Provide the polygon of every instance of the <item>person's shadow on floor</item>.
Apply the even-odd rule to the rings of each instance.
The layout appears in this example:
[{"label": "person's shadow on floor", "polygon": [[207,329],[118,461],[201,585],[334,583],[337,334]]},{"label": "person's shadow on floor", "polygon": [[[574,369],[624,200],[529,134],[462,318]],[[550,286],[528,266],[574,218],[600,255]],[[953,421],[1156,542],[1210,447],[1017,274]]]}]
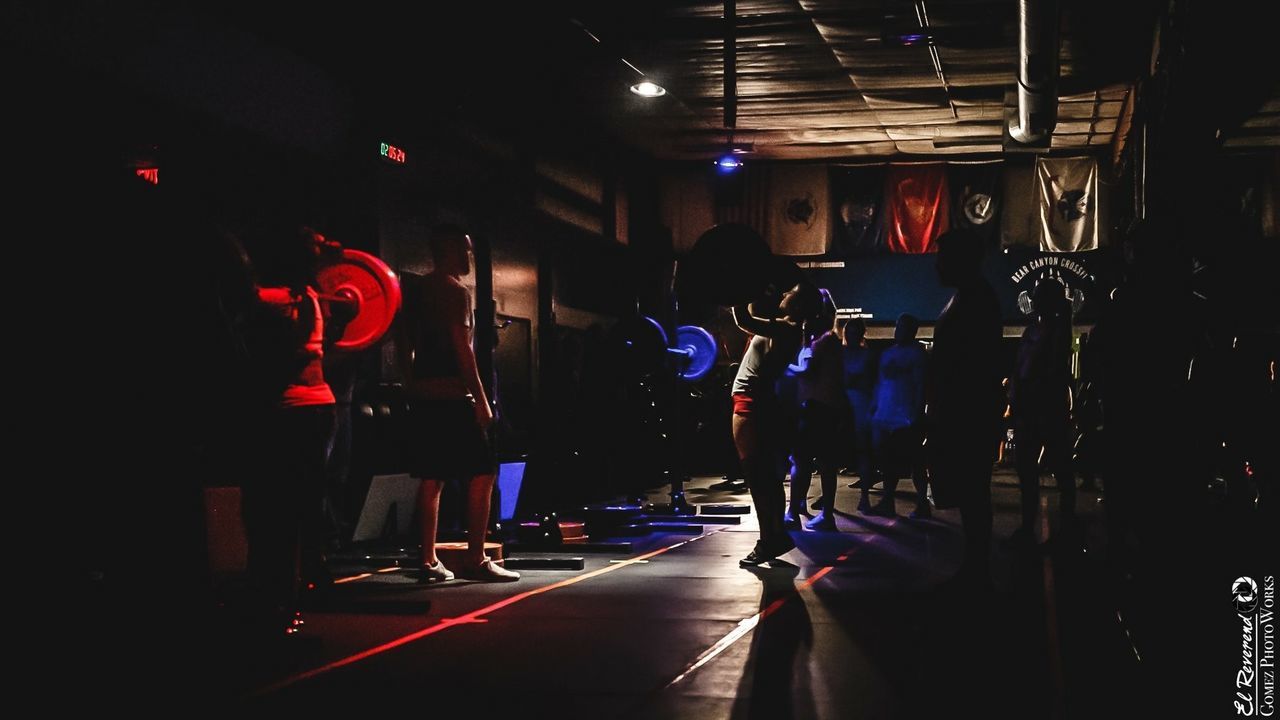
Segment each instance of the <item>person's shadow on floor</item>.
[{"label": "person's shadow on floor", "polygon": [[803,598],[797,595],[795,581],[801,568],[784,561],[774,560],[769,566],[748,569],[762,582],[761,615],[753,632],[749,659],[745,664],[731,718],[780,720],[817,717],[808,668],[809,650],[812,646],[812,630],[809,614]]}]

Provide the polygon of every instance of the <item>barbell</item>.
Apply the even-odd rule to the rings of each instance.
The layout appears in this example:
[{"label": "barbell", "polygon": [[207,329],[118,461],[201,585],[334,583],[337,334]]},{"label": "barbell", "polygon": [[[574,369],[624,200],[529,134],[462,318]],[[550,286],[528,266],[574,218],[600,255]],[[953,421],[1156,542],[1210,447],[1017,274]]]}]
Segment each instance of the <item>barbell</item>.
[{"label": "barbell", "polygon": [[637,376],[647,376],[660,370],[672,361],[678,379],[688,382],[696,381],[706,376],[714,366],[717,355],[717,343],[709,332],[698,326],[688,325],[677,327],[675,342],[670,344],[667,333],[656,320],[642,315],[624,319],[611,330],[616,360],[626,373]]},{"label": "barbell", "polygon": [[350,317],[334,347],[342,350],[353,351],[364,349],[378,342],[390,328],[402,301],[400,282],[394,271],[376,256],[355,249],[343,249],[340,259],[323,265],[317,272],[318,291],[322,299],[347,306]]}]

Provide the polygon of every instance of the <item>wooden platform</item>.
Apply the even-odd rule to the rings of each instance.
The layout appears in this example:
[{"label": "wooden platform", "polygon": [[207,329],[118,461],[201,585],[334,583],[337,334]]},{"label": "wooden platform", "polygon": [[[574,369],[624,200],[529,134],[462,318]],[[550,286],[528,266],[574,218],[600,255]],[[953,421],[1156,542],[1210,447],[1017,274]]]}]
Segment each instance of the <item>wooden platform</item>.
[{"label": "wooden platform", "polygon": [[[467,542],[447,542],[436,544],[436,556],[446,567],[456,567],[462,565],[468,546]],[[504,557],[502,543],[489,541],[485,543],[485,555],[496,561],[502,561]]]}]

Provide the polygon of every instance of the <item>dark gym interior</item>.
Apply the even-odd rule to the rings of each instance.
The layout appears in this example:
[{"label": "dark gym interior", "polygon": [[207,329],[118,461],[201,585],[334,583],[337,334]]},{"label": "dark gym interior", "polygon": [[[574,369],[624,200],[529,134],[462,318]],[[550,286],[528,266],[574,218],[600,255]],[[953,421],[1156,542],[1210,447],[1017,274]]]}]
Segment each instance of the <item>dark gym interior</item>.
[{"label": "dark gym interior", "polygon": [[404,4],[378,1],[354,4],[12,3],[4,10],[15,151],[9,207],[35,221],[13,239],[46,299],[30,373],[13,379],[56,407],[29,469],[57,529],[58,613],[33,665],[47,707],[143,709],[181,715],[226,708],[429,712],[433,716],[599,718],[1235,717],[1274,711],[1273,620],[1280,219],[1280,70],[1271,41],[1276,9],[1244,0],[758,0]]}]

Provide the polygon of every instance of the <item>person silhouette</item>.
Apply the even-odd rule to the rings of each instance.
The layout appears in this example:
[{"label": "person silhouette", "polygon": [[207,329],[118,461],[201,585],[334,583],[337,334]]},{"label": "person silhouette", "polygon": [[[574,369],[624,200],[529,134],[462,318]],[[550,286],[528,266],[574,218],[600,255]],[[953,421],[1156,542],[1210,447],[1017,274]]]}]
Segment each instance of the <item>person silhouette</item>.
[{"label": "person silhouette", "polygon": [[1076,490],[1071,462],[1071,312],[1063,284],[1055,278],[1047,277],[1039,282],[1033,292],[1034,319],[1022,335],[1013,372],[1010,377],[1010,403],[1018,452],[1016,463],[1021,491],[1021,525],[1010,538],[1008,544],[1014,547],[1026,547],[1034,544],[1036,519],[1039,511],[1041,464],[1053,473],[1060,492],[1059,507],[1063,530],[1067,530],[1074,518]]},{"label": "person silhouette", "polygon": [[325,325],[316,280],[320,261],[329,248],[322,236],[307,227],[267,234],[254,259],[260,274],[256,293],[262,310],[256,324],[258,370],[264,395],[272,406],[261,427],[253,471],[243,487],[242,504],[248,550],[248,575],[255,597],[255,622],[267,623],[272,631],[282,628],[286,634],[295,634],[301,625],[299,603],[304,573],[315,577],[321,567],[319,534],[323,498],[326,452],[335,423],[335,398],[323,372]]},{"label": "person silhouette", "polygon": [[755,302],[733,307],[734,322],[743,330],[752,335],[732,386],[734,409],[732,428],[734,441],[756,510],[760,528],[760,537],[753,550],[739,562],[747,568],[767,562],[792,549],[794,545],[784,525],[785,494],[782,485],[782,475],[778,460],[777,433],[781,415],[774,384],[798,353],[802,343],[802,322],[816,314],[820,301],[819,290],[805,280],[790,287],[777,298],[769,289]]},{"label": "person silhouette", "polygon": [[1002,324],[998,298],[981,273],[983,250],[980,238],[965,229],[955,228],[939,237],[936,267],[941,285],[956,289],[937,321],[926,381],[929,469],[936,502],[960,508],[965,544],[963,563],[955,579],[959,585],[990,586],[989,548],[992,528],[991,475],[999,440],[1004,401],[999,358]]},{"label": "person silhouette", "polygon": [[809,530],[835,531],[835,494],[838,471],[839,431],[848,413],[844,391],[844,372],[839,341],[834,331],[836,308],[829,292],[823,289],[821,294],[821,310],[817,318],[805,327],[810,353],[805,368],[798,376],[799,423],[797,427],[791,487],[790,508],[784,519],[796,521],[803,512],[814,466],[820,472],[822,495],[820,512],[804,525]]},{"label": "person silhouette", "polygon": [[850,486],[861,488],[861,494],[858,507],[862,512],[871,508],[867,494],[874,482],[871,468],[872,450],[871,409],[878,365],[876,354],[866,343],[866,324],[862,318],[855,317],[846,322],[843,329],[842,353],[844,366],[847,399],[852,411],[853,447],[853,461],[859,480]]},{"label": "person silhouette", "polygon": [[879,504],[869,510],[871,514],[895,517],[895,493],[900,477],[912,475],[916,492],[916,507],[912,514],[913,519],[929,517],[931,512],[926,493],[926,482],[921,464],[921,425],[925,403],[925,378],[928,356],[923,346],[916,338],[919,322],[913,315],[903,313],[896,323],[894,344],[881,353],[871,421],[876,472],[883,480],[884,494]]}]

